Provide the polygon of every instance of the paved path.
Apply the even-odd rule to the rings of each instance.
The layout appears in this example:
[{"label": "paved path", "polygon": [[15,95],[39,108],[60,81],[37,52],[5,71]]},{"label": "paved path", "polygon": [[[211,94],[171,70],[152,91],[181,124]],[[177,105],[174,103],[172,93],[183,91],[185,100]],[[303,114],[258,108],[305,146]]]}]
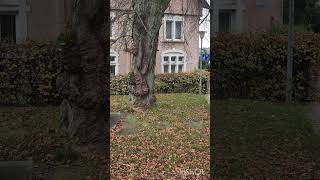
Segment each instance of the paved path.
[{"label": "paved path", "polygon": [[24,180],[37,179],[62,180],[68,180],[73,179],[82,180],[86,180],[88,176],[93,175],[92,169],[84,167],[59,167],[53,168],[48,166],[44,164],[40,164],[36,165],[31,160],[27,161],[0,161],[0,180]]},{"label": "paved path", "polygon": [[114,128],[116,125],[118,121],[122,119],[123,120],[125,119],[125,115],[123,113],[117,112],[111,112],[110,115],[110,128]]},{"label": "paved path", "polygon": [[7,180],[11,179],[28,180],[32,175],[32,169],[33,163],[30,159],[29,161],[0,161],[0,179]]}]

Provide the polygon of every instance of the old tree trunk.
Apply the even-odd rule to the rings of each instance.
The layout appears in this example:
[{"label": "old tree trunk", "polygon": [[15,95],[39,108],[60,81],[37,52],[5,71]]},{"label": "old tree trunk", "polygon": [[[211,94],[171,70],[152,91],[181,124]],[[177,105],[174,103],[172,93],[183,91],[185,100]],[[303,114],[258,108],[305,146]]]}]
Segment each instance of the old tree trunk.
[{"label": "old tree trunk", "polygon": [[155,103],[156,99],[154,93],[154,80],[155,76],[154,72],[156,60],[156,56],[158,44],[159,31],[162,23],[162,19],[165,11],[169,5],[170,0],[133,0],[133,12],[134,10],[132,32],[134,48],[132,69],[129,75],[129,101],[133,108],[147,108],[151,106]]},{"label": "old tree trunk", "polygon": [[107,108],[108,97],[107,88],[108,79],[109,75],[105,58],[105,49],[102,35],[105,18],[108,17],[106,7],[107,9],[106,0],[73,0],[73,15],[70,21],[70,26],[65,34],[66,44],[64,56],[62,63],[62,70],[57,80],[57,85],[63,97],[63,101],[61,105],[60,119],[62,126],[69,136],[78,137],[81,142],[89,144],[97,144],[101,146],[106,140],[106,120],[108,119]]}]

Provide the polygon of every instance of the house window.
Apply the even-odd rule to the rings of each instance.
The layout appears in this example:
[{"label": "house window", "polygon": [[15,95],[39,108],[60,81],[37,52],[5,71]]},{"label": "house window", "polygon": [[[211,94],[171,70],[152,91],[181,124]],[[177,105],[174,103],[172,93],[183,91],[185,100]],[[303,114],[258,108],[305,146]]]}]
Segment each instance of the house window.
[{"label": "house window", "polygon": [[168,21],[170,20],[166,21],[166,39],[172,39],[173,25],[173,21]]},{"label": "house window", "polygon": [[172,50],[173,51],[168,51],[162,54],[162,73],[174,73],[185,72],[185,65],[186,65],[185,61],[185,57],[184,53],[180,51]]},{"label": "house window", "polygon": [[219,14],[219,32],[231,32],[231,24],[232,12],[230,11],[220,11]]},{"label": "house window", "polygon": [[15,15],[0,15],[0,40],[9,40],[7,41],[15,42],[16,40],[16,28]]},{"label": "house window", "polygon": [[110,53],[110,75],[113,76],[114,76],[118,75],[118,70],[119,66],[118,59],[119,55],[116,52],[112,51]]},{"label": "house window", "polygon": [[183,23],[184,21],[182,16],[165,16],[164,21],[165,19],[165,28],[164,26],[165,32],[165,40],[183,41]]}]

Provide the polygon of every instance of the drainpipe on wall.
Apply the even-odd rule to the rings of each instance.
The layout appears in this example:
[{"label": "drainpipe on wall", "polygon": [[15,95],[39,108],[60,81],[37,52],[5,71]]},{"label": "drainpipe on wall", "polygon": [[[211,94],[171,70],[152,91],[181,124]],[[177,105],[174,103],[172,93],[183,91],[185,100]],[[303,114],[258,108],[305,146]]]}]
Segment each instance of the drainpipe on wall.
[{"label": "drainpipe on wall", "polygon": [[235,26],[236,24],[235,31],[237,32],[241,32],[242,28],[241,29],[242,25],[242,20],[241,16],[242,18],[241,14],[242,15],[241,0],[237,0],[236,3],[237,1],[235,16],[236,16],[235,19],[235,23],[236,21]]},{"label": "drainpipe on wall", "polygon": [[20,0],[20,2],[18,8],[18,14],[16,16],[16,43],[19,44],[20,44],[26,41],[27,35],[27,17],[26,13],[27,13],[29,9],[30,12],[30,7],[26,5],[26,0]]}]

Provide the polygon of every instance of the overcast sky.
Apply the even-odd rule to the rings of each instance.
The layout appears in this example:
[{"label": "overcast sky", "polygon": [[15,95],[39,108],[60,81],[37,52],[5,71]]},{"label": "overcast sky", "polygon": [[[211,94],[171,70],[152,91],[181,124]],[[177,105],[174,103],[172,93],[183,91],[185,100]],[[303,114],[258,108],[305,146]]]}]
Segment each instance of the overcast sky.
[{"label": "overcast sky", "polygon": [[[202,19],[206,17],[205,21],[200,25],[199,30],[201,30],[206,31],[205,36],[203,40],[203,48],[209,48],[210,46],[210,15],[207,14],[209,14],[209,10],[207,9],[203,9],[203,16],[201,17],[201,21],[200,21],[201,23]],[[199,38],[199,47],[201,47],[200,35]]]}]

